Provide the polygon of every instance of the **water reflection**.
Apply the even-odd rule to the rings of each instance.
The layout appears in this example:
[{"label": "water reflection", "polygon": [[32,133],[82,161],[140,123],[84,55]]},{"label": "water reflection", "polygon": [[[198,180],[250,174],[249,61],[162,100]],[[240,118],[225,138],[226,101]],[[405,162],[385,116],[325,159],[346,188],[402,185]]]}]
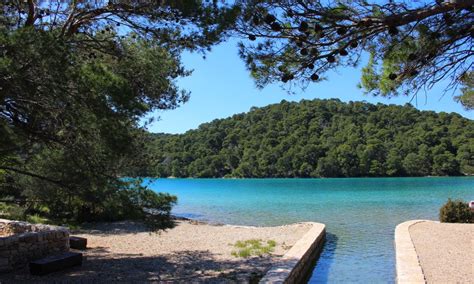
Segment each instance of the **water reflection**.
[{"label": "water reflection", "polygon": [[334,261],[336,248],[337,248],[338,237],[330,232],[326,232],[326,240],[322,251],[312,275],[311,276],[308,283],[327,283],[329,278],[329,272]]}]

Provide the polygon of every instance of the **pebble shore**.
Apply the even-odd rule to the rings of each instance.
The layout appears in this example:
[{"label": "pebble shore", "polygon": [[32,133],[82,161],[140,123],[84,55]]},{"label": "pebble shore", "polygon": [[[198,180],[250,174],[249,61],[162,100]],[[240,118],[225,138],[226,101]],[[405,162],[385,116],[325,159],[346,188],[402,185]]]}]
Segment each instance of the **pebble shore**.
[{"label": "pebble shore", "polygon": [[[73,235],[84,237],[88,239],[88,249],[84,252],[85,260],[82,267],[77,267],[44,276],[40,278],[29,275],[26,269],[0,276],[0,281],[27,281],[92,282],[114,281],[141,282],[145,281],[168,282],[204,282],[209,283],[248,282],[252,280],[257,280],[309,230],[312,225],[305,223],[299,223],[288,225],[272,227],[254,227],[246,226],[214,225],[188,220],[178,220],[175,228],[157,233],[148,231],[142,224],[131,222],[123,222],[96,224]],[[274,240],[277,244],[272,254],[260,257],[256,256],[246,258],[236,257],[231,254],[236,248],[232,245],[237,241],[243,241],[249,239]]]}]

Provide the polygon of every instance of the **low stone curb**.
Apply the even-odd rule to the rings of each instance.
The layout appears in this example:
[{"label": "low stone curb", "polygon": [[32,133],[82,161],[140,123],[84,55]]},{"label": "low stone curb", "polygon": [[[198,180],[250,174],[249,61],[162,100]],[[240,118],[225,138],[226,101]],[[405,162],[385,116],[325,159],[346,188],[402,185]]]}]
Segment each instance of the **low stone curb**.
[{"label": "low stone curb", "polygon": [[395,231],[395,241],[396,263],[396,281],[400,284],[408,283],[412,284],[419,283],[426,283],[426,281],[418,257],[417,253],[409,232],[410,226],[422,222],[426,222],[429,220],[410,220],[397,225]]},{"label": "low stone curb", "polygon": [[273,265],[260,281],[260,283],[301,283],[310,273],[315,261],[323,246],[325,238],[325,225],[320,223],[308,222],[314,226],[300,239],[295,244],[278,262],[277,264]]}]

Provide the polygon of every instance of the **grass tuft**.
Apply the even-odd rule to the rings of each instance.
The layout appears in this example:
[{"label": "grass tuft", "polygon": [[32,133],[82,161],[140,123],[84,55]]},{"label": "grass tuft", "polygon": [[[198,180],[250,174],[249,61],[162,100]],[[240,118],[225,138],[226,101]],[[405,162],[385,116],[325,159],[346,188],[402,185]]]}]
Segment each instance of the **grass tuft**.
[{"label": "grass tuft", "polygon": [[237,250],[232,251],[231,254],[236,257],[240,257],[247,258],[251,256],[261,256],[269,254],[273,252],[275,247],[277,243],[273,240],[268,240],[265,245],[262,240],[258,239],[251,239],[243,241],[238,241],[233,245]]}]

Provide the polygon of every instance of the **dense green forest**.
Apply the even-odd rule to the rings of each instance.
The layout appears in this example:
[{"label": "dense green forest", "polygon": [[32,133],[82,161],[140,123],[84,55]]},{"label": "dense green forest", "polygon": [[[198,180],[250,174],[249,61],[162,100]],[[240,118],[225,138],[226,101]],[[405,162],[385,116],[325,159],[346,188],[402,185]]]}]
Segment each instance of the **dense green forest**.
[{"label": "dense green forest", "polygon": [[402,106],[353,102],[345,103],[335,99],[330,100],[304,100],[298,103],[285,101],[261,108],[254,107],[247,113],[237,114],[229,118],[216,120],[200,125],[198,129],[189,131],[182,135],[156,134],[149,151],[154,155],[154,164],[140,174],[163,177],[332,177],[395,176],[462,175],[474,175],[474,122],[454,113],[437,113],[430,111],[420,111],[409,104]]}]

